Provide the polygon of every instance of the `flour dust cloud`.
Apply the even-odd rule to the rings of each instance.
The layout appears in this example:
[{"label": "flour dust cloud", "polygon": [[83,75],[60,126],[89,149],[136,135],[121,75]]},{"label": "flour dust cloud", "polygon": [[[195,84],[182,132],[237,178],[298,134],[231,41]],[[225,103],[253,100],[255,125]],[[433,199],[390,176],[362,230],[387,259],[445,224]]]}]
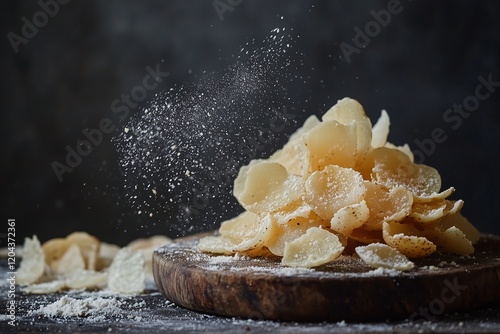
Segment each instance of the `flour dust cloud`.
[{"label": "flour dust cloud", "polygon": [[293,31],[277,27],[263,40],[252,39],[227,60],[231,65],[221,71],[195,76],[194,82],[174,87],[155,96],[148,106],[136,113],[113,140],[119,154],[128,204],[132,206],[137,214],[154,224],[164,224],[171,235],[183,235],[199,231],[216,228],[222,219],[228,219],[242,210],[232,195],[232,184],[240,167],[254,158],[266,157],[281,146],[297,126],[295,116],[302,111],[289,95],[287,87],[295,81],[302,83],[304,79],[297,73],[302,55],[293,51],[294,40]]}]

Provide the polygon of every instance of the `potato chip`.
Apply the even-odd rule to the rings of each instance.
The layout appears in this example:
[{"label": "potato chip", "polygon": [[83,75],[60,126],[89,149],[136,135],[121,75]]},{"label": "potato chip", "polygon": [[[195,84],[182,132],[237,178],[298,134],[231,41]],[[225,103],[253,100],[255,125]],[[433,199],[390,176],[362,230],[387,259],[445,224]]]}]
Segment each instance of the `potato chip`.
[{"label": "potato chip", "polygon": [[395,249],[388,246],[389,245],[378,243],[373,243],[366,246],[360,246],[355,248],[355,251],[358,255],[363,261],[365,263],[375,268],[385,268],[398,270],[403,271],[412,269],[414,267],[414,263],[408,260],[405,256]]},{"label": "potato chip", "polygon": [[314,219],[299,217],[291,220],[283,224],[281,224],[276,221],[275,231],[273,236],[266,241],[264,245],[275,255],[280,256],[284,255],[285,244],[293,241],[305,234],[308,229],[312,227],[318,227],[320,226],[319,222]]},{"label": "potato chip", "polygon": [[23,288],[24,293],[35,294],[48,294],[57,292],[64,289],[66,286],[66,282],[63,278],[59,280],[53,280],[53,281],[36,284],[32,284],[27,286]]},{"label": "potato chip", "polygon": [[85,232],[74,232],[67,236],[66,239],[70,244],[76,244],[80,249],[82,255],[85,262],[85,269],[95,270],[96,261],[100,243],[98,239]]},{"label": "potato chip", "polygon": [[460,229],[454,226],[452,226],[444,231],[440,231],[436,229],[436,233],[431,237],[433,241],[438,247],[439,250],[448,253],[463,255],[469,255],[475,252],[472,243]]},{"label": "potato chip", "polygon": [[431,222],[436,220],[444,216],[447,203],[443,200],[434,202],[426,203],[414,203],[410,215],[416,222],[423,223]]},{"label": "potato chip", "polygon": [[471,241],[472,245],[478,242],[480,238],[480,233],[463,215],[459,213],[449,214],[442,220],[440,224],[442,229],[446,230],[453,226],[457,228],[464,233],[467,239]]},{"label": "potato chip", "polygon": [[304,135],[306,134],[313,128],[320,123],[319,119],[316,116],[312,115],[305,121],[304,125],[300,128],[293,134],[291,136],[289,140],[282,149],[274,153],[269,159],[269,161],[275,162],[279,163],[285,167],[289,173],[298,175],[302,175],[301,148],[302,144]]},{"label": "potato chip", "polygon": [[270,239],[275,238],[277,233],[279,233],[277,229],[278,225],[273,216],[268,214],[259,221],[259,225],[254,236],[241,242],[234,248],[235,252],[240,252],[247,251],[263,247]]},{"label": "potato chip", "polygon": [[314,172],[323,170],[326,166],[333,165],[352,168],[355,164],[357,159],[357,129],[355,123],[344,125],[336,121],[328,121],[320,124],[315,127],[304,137],[303,156],[303,176],[306,177]]},{"label": "potato chip", "polygon": [[280,264],[293,267],[303,267],[307,268],[314,267],[330,262],[339,257],[344,249],[344,247],[336,235],[321,228],[315,227],[310,227],[305,234],[291,242],[285,243],[284,255]]},{"label": "potato chip", "polygon": [[274,255],[267,247],[263,246],[258,246],[260,247],[244,251],[234,253],[240,255],[238,256],[255,257],[273,257]]},{"label": "potato chip", "polygon": [[331,229],[336,232],[341,234],[347,237],[351,234],[353,230],[363,225],[367,220],[370,216],[370,211],[366,204],[364,200],[359,203],[349,205],[342,208],[336,212],[331,220]]},{"label": "potato chip", "polygon": [[260,217],[256,214],[246,211],[236,217],[232,219],[222,222],[218,232],[224,237],[232,240],[234,244],[238,244],[242,242],[255,236],[256,232],[258,229],[260,222]]},{"label": "potato chip", "polygon": [[376,156],[378,153],[377,149],[370,149],[365,156],[363,163],[357,166],[356,169],[362,176],[364,180],[371,181],[372,181],[372,171],[375,165],[375,161]]},{"label": "potato chip", "polygon": [[445,199],[454,193],[455,189],[454,187],[451,187],[439,193],[433,193],[429,195],[423,196],[418,196],[414,195],[414,202],[417,203],[425,203],[434,202],[439,200],[443,200]]},{"label": "potato chip", "polygon": [[67,249],[71,246],[70,242],[63,238],[55,238],[47,241],[42,244],[42,248],[45,255],[45,261],[50,267],[53,262],[58,260],[66,253]]},{"label": "potato chip", "polygon": [[314,115],[310,115],[305,121],[302,127],[295,131],[290,137],[288,143],[293,142],[300,141],[302,140],[304,135],[320,123],[320,120]]},{"label": "potato chip", "polygon": [[171,238],[161,235],[156,235],[148,238],[140,238],[133,241],[129,243],[126,247],[140,252],[142,255],[145,263],[144,268],[146,274],[149,278],[153,276],[152,269],[152,264],[153,252],[159,247],[172,242]]},{"label": "potato chip", "polygon": [[140,238],[132,241],[125,247],[127,247],[133,250],[148,250],[152,249],[154,250],[159,247],[172,242],[173,241],[169,238],[165,236],[161,235],[156,235],[146,238]]},{"label": "potato chip", "polygon": [[[242,232],[238,230],[237,220],[232,220],[225,224],[223,231],[226,235],[214,236],[208,236],[201,239],[198,244],[198,249],[203,252],[218,254],[223,254],[230,255],[238,253],[251,256],[265,256],[271,253],[264,249],[265,242],[275,237],[277,223],[269,214],[262,219],[259,219],[256,226],[252,225],[255,230],[246,230]],[[245,214],[244,221],[249,217]]]},{"label": "potato chip", "polygon": [[396,249],[404,255],[411,258],[425,257],[433,253],[436,249],[436,245],[425,237],[421,236],[418,236],[419,232],[417,229],[410,224],[391,223],[383,222],[383,237],[386,244]]},{"label": "potato chip", "polygon": [[101,242],[100,244],[99,251],[97,255],[96,266],[95,270],[100,271],[108,267],[120,249],[120,247],[116,245],[107,243],[105,242]]},{"label": "potato chip", "polygon": [[365,181],[364,184],[366,189],[366,193],[364,199],[370,211],[369,219],[363,224],[367,230],[381,230],[383,222],[398,222],[403,220],[410,213],[413,202],[413,195],[403,187],[396,187],[390,190],[390,191],[384,186]]},{"label": "potato chip", "polygon": [[390,123],[390,119],[388,114],[387,114],[386,110],[382,110],[379,118],[373,127],[372,132],[371,147],[375,148],[382,147],[386,145],[389,132]]},{"label": "potato chip", "polygon": [[370,119],[367,117],[363,108],[359,102],[353,99],[345,98],[340,100],[322,116],[323,122],[332,121],[336,121],[343,125],[350,125],[354,122],[356,129],[357,144],[356,147],[356,164],[360,164],[364,159],[366,153],[370,148],[372,140],[372,127]]},{"label": "potato chip", "polygon": [[111,291],[122,294],[138,294],[143,292],[145,285],[144,261],[141,253],[125,247],[120,250],[114,259],[108,270],[108,279],[107,286]]},{"label": "potato chip", "polygon": [[414,203],[411,211],[410,216],[417,222],[421,223],[425,223],[434,222],[440,219],[449,214],[454,214],[460,211],[463,205],[463,200],[454,201],[442,200],[437,200],[439,201],[420,203]]},{"label": "potato chip", "polygon": [[203,238],[199,241],[197,246],[199,251],[208,253],[219,254],[223,254],[230,255],[235,253],[234,249],[239,245],[232,239],[222,236],[208,236]]},{"label": "potato chip", "polygon": [[300,176],[289,174],[283,166],[277,163],[265,161],[259,161],[250,164],[248,168],[243,167],[240,171],[234,183],[234,194],[242,206],[249,211],[256,213],[269,212],[275,211],[297,200],[302,197],[304,190],[303,182]]},{"label": "potato chip", "polygon": [[78,271],[74,271],[66,275],[65,276],[65,287],[72,289],[90,289],[102,287],[106,286],[107,280],[107,272],[98,272],[90,270],[80,270]]},{"label": "potato chip", "polygon": [[362,177],[359,173],[351,169],[333,165],[327,167],[322,171],[314,172],[306,181],[306,189],[305,200],[322,219],[331,220],[337,211],[346,206],[361,202],[366,192]]},{"label": "potato chip", "polygon": [[[277,211],[272,213],[278,224],[285,224],[294,219],[299,218],[307,218],[314,214],[312,207],[301,199],[300,199]],[[317,217],[313,219],[317,219]]]},{"label": "potato chip", "polygon": [[414,155],[410,148],[408,144],[404,144],[403,146],[397,146],[389,142],[387,142],[384,146],[384,147],[398,150],[406,155],[407,155],[411,162],[414,162]]},{"label": "potato chip", "polygon": [[17,284],[24,285],[33,283],[39,280],[42,276],[44,272],[45,266],[45,256],[39,241],[35,235],[31,238],[25,238],[23,249],[24,255],[17,272],[16,280]]},{"label": "potato chip", "polygon": [[59,275],[69,273],[75,271],[80,271],[85,269],[85,262],[82,256],[80,249],[76,244],[72,244],[66,251],[63,256],[59,259],[52,262],[50,266],[53,274]]},{"label": "potato chip", "polygon": [[417,196],[427,196],[440,191],[441,185],[441,178],[436,169],[425,165],[415,164],[411,162],[407,155],[397,150],[381,147],[372,151],[370,158],[374,158],[374,165],[371,176],[372,180],[376,183],[381,184],[391,189],[395,187],[402,186]]}]

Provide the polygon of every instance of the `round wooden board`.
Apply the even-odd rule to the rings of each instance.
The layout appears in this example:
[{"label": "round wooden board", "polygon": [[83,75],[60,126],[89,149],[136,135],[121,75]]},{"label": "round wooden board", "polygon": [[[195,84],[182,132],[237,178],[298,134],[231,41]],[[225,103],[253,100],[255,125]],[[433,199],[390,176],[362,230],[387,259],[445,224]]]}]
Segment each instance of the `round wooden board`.
[{"label": "round wooden board", "polygon": [[235,256],[220,256],[200,253],[196,246],[199,238],[208,234],[204,234],[181,239],[156,251],[153,256],[153,273],[156,284],[164,296],[178,305],[196,311],[224,316],[289,321],[379,321],[404,318],[433,320],[436,316],[449,312],[470,310],[500,303],[500,236],[484,235],[475,247],[477,251],[471,256],[436,254],[424,259],[415,260],[416,267],[410,271],[400,273],[389,271],[373,270],[354,257],[345,256],[326,265],[312,269],[297,269],[280,266],[279,258],[243,258]]}]

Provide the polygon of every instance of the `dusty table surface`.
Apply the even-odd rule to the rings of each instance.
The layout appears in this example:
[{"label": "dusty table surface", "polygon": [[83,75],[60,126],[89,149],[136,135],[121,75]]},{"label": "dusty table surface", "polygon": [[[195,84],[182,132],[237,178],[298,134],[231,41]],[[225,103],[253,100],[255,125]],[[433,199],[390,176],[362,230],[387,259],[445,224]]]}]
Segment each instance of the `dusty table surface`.
[{"label": "dusty table surface", "polygon": [[[15,327],[8,324],[7,309],[9,283],[7,279],[7,260],[0,260],[0,332],[82,332],[141,332],[145,333],[168,332],[193,332],[198,331],[218,333],[223,332],[248,332],[296,333],[300,332],[313,333],[333,332],[342,333],[353,333],[396,332],[405,333],[454,332],[459,333],[500,332],[500,306],[469,312],[435,316],[429,319],[421,317],[414,321],[406,321],[373,323],[342,322],[330,323],[306,323],[280,322],[227,318],[193,312],[176,306],[161,295],[152,282],[148,282],[147,291],[141,295],[130,297],[122,297],[101,292],[81,292],[59,293],[44,295],[27,295],[16,289],[16,312]],[[121,302],[120,311],[112,315],[108,315],[101,319],[77,317],[62,318],[58,317],[53,318],[41,315],[30,315],[31,312],[58,300],[66,295],[76,299],[93,298],[115,298]]]}]

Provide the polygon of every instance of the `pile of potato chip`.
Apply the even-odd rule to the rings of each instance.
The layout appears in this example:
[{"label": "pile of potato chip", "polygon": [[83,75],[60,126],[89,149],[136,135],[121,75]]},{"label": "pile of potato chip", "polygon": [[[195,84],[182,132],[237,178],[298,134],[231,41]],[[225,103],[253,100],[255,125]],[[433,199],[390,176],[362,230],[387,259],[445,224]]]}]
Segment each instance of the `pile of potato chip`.
[{"label": "pile of potato chip", "polygon": [[155,236],[148,239],[139,239],[132,242],[126,247],[122,248],[116,245],[101,242],[96,238],[84,232],[75,232],[64,238],[57,238],[49,240],[41,245],[37,237],[26,238],[23,249],[23,258],[17,273],[16,282],[20,285],[25,285],[24,291],[28,293],[40,294],[57,292],[61,290],[100,289],[106,288],[112,292],[122,294],[134,294],[141,293],[145,287],[145,279],[152,276],[151,264],[153,251],[161,245],[171,242],[169,238],[162,236]]},{"label": "pile of potato chip", "polygon": [[385,110],[373,127],[363,108],[356,100],[344,98],[324,114],[321,121],[315,116],[309,117],[301,128],[292,135],[286,145],[266,160],[254,160],[240,169],[234,184],[234,195],[246,211],[235,218],[222,223],[218,235],[202,238],[197,246],[201,251],[218,254],[238,254],[250,256],[280,256],[282,265],[301,267],[315,267],[334,260],[352,248],[362,260],[371,266],[405,270],[412,269],[413,263],[406,258],[425,257],[437,251],[466,255],[474,252],[473,244],[479,240],[479,233],[460,212],[463,200],[452,201],[447,199],[454,191],[454,187],[441,191],[441,177],[436,169],[422,164],[416,164],[408,145],[396,146],[387,142],[390,120]]}]

